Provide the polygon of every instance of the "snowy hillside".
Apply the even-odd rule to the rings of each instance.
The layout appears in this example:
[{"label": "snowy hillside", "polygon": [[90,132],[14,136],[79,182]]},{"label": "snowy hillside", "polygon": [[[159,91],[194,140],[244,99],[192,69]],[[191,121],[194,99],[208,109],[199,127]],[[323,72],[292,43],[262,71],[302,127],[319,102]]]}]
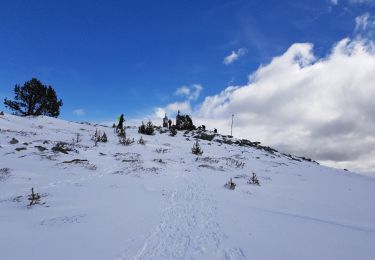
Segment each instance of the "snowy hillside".
[{"label": "snowy hillside", "polygon": [[[153,136],[142,136],[146,143],[142,145],[137,143],[141,136],[135,127],[126,129],[128,137],[136,139],[134,143],[128,146],[121,145],[112,128],[69,122],[48,117],[22,118],[6,114],[0,117],[0,260],[51,260],[88,259],[92,260],[149,259],[315,259],[375,259],[375,179],[346,171],[320,166],[316,163],[286,156],[271,150],[244,145],[230,144],[227,139],[217,135],[212,141],[199,140],[204,155],[198,156],[191,154],[195,133],[180,132],[174,137],[158,132]],[[96,130],[107,133],[108,142],[95,145],[91,138]],[[40,204],[28,207],[31,188],[41,195]],[[261,186],[247,183],[253,172],[257,174]],[[236,185],[235,189],[231,190],[224,187],[231,177]],[[75,141],[78,133],[81,140]]]}]

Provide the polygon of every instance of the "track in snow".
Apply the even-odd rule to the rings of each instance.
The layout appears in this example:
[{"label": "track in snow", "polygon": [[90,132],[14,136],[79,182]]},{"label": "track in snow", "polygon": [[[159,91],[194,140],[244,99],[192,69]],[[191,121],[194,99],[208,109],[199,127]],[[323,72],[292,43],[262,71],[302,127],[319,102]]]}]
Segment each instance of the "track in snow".
[{"label": "track in snow", "polygon": [[[190,173],[180,173],[176,178],[176,190],[172,193],[170,201],[170,206],[165,209],[160,223],[151,233],[146,240],[135,256],[130,258],[139,260],[146,259],[246,259],[240,248],[223,248],[223,241],[227,238],[216,221],[215,222],[216,212],[215,201],[205,188],[204,183],[200,178],[198,174]],[[129,259],[130,256],[123,256],[119,259]]]}]

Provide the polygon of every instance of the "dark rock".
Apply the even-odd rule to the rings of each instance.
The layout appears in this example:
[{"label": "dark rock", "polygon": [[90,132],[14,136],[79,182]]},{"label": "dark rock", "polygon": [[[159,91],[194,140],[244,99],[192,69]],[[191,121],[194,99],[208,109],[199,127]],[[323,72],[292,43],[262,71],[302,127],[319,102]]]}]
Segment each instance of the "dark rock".
[{"label": "dark rock", "polygon": [[196,135],[193,137],[199,139],[204,140],[211,141],[215,138],[216,134],[215,134],[200,133]]},{"label": "dark rock", "polygon": [[74,159],[70,161],[63,161],[63,163],[77,163],[88,162],[88,160],[84,159]]},{"label": "dark rock", "polygon": [[52,149],[52,151],[56,153],[59,152],[66,154],[68,154],[69,151],[72,151],[71,147],[70,149],[67,143],[63,142],[58,142]]},{"label": "dark rock", "polygon": [[16,144],[20,142],[16,139],[14,138],[13,137],[9,143],[12,144]]},{"label": "dark rock", "polygon": [[36,148],[41,152],[46,151],[44,150],[48,150],[48,149],[42,146],[33,146]]}]

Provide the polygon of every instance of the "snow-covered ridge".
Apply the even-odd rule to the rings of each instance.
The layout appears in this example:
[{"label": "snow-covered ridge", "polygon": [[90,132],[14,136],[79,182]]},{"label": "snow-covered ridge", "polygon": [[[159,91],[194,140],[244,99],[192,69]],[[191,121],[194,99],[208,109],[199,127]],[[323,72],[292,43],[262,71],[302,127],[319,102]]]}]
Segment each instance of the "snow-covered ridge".
[{"label": "snow-covered ridge", "polygon": [[[291,155],[286,155],[256,143],[218,135],[208,138],[202,132],[179,132],[174,138],[158,130],[154,136],[142,136],[145,141],[145,146],[137,143],[141,136],[135,126],[127,128],[127,137],[134,138],[135,142],[127,146],[121,145],[112,128],[99,125],[75,123],[48,117],[25,118],[6,114],[0,117],[0,259],[187,259],[375,259],[375,179],[342,170],[329,168]],[[108,142],[95,144],[91,138],[96,130],[107,134]],[[41,195],[40,204],[28,207],[31,188]],[[197,137],[203,152],[201,156],[192,155],[191,149]],[[248,184],[253,171],[258,177],[261,186]],[[234,191],[223,187],[231,178],[236,185]]]}]

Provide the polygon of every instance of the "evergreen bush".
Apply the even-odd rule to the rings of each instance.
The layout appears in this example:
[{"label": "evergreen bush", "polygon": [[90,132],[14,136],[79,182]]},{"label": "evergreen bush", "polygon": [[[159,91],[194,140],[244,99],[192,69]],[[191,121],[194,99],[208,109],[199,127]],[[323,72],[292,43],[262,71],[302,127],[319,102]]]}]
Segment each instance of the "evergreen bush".
[{"label": "evergreen bush", "polygon": [[138,131],[139,133],[147,135],[153,135],[154,133],[154,127],[151,121],[147,121],[149,122],[145,125],[143,121],[141,126],[139,126]]},{"label": "evergreen bush", "polygon": [[252,171],[252,176],[249,180],[248,183],[251,184],[257,185],[260,186],[260,183],[258,179],[256,174],[253,172]]},{"label": "evergreen bush", "polygon": [[194,144],[192,149],[192,153],[196,155],[202,155],[203,153],[203,151],[200,146],[198,140],[196,140],[195,144]]}]

